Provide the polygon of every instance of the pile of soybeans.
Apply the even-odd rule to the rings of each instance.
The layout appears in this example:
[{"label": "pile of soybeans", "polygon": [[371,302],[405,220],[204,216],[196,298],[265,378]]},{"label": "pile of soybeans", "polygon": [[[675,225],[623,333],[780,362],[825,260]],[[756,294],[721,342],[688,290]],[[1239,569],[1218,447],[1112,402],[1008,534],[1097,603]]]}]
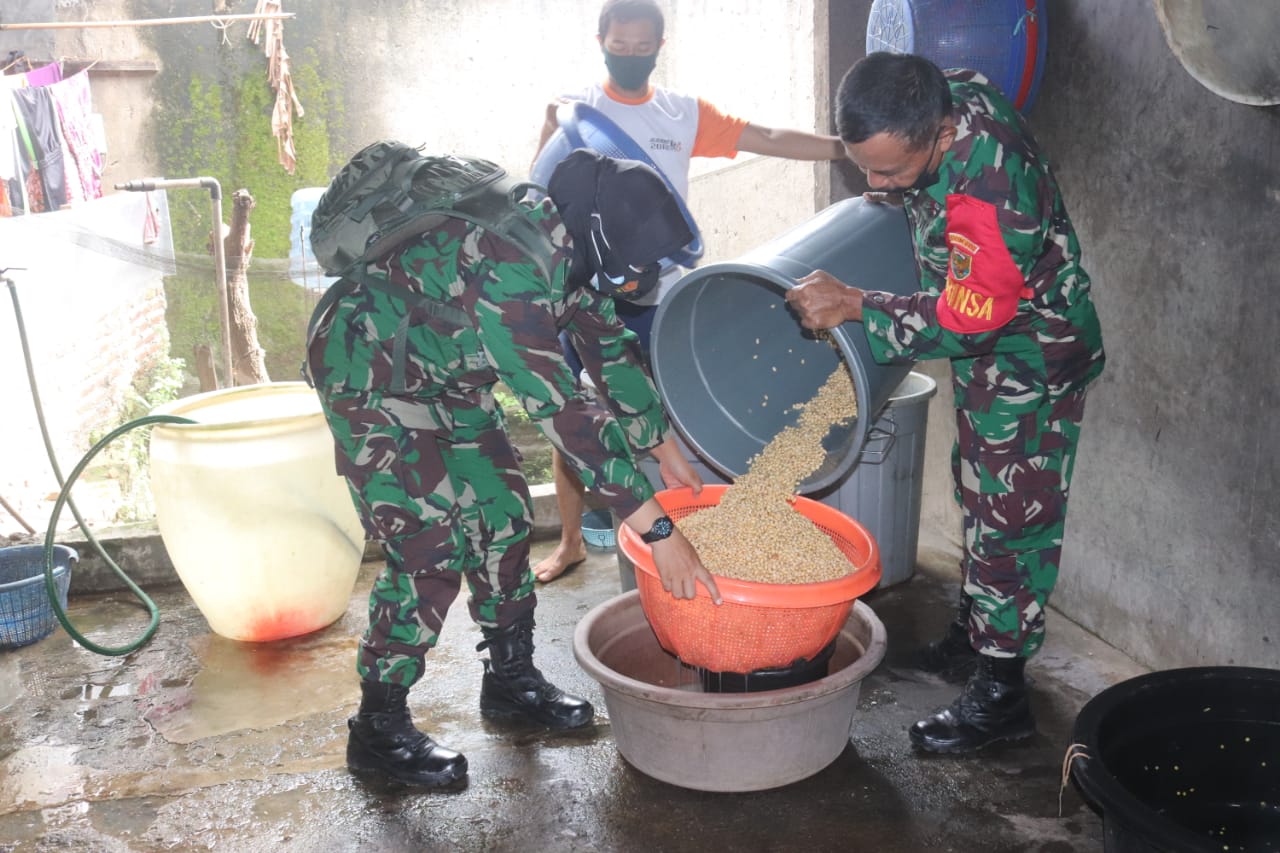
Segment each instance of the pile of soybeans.
[{"label": "pile of soybeans", "polygon": [[800,483],[820,467],[827,454],[821,444],[831,427],[857,415],[856,393],[849,370],[842,362],[810,401],[796,407],[801,412],[797,423],[782,430],[749,464],[748,471],[725,491],[718,505],[700,510],[677,522],[680,529],[696,548],[704,566],[716,576],[773,584],[795,584],[835,580],[851,570],[850,561],[814,523],[794,509],[791,502]]}]

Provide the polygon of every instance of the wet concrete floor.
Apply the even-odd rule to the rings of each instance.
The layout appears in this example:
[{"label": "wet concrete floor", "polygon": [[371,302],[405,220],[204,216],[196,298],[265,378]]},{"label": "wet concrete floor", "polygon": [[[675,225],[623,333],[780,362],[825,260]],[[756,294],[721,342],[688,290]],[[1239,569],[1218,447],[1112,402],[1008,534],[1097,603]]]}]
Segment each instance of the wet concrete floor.
[{"label": "wet concrete floor", "polygon": [[[61,628],[35,646],[0,652],[0,851],[701,851],[942,851],[1071,853],[1102,850],[1101,821],[1062,780],[1062,764],[1075,715],[1090,695],[1145,670],[1052,612],[1048,644],[1030,667],[1039,732],[1031,741],[966,758],[919,756],[907,744],[909,724],[950,701],[957,689],[907,669],[911,649],[941,630],[958,590],[945,555],[924,553],[915,577],[864,598],[886,625],[890,644],[885,660],[863,683],[850,744],[831,765],[806,780],[772,791],[733,794],[689,791],[655,780],[632,768],[614,747],[600,689],[575,663],[572,628],[589,609],[621,592],[614,554],[596,551],[587,562],[539,592],[536,661],[551,680],[597,705],[597,724],[585,731],[561,734],[483,722],[478,710],[480,636],[460,597],[409,703],[420,726],[470,759],[470,783],[460,791],[434,792],[357,781],[344,769],[345,721],[358,701],[353,655],[376,562],[364,565],[345,616],[320,633],[268,645],[241,644],[213,634],[180,585],[151,591],[162,613],[161,629],[149,645],[127,657],[103,657],[77,646]],[[126,592],[71,600],[71,618],[89,638],[102,645],[124,645],[141,633],[147,618]],[[534,560],[551,550],[551,542],[538,542]]]}]

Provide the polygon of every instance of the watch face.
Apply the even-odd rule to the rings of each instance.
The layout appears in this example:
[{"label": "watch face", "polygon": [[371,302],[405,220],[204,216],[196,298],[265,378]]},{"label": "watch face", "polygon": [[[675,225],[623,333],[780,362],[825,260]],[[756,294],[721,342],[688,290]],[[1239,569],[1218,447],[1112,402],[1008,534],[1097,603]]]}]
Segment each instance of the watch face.
[{"label": "watch face", "polygon": [[643,541],[650,544],[668,538],[673,531],[674,527],[673,523],[669,517],[664,516],[657,519],[654,523],[649,532],[645,534],[641,537]]}]

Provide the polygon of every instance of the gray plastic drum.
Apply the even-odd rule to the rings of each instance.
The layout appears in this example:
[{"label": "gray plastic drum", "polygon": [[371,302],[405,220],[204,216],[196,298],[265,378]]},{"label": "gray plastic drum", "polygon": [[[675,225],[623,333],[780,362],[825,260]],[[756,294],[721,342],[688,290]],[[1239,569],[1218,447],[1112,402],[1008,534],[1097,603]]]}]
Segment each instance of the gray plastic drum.
[{"label": "gray plastic drum", "polygon": [[849,284],[901,295],[918,291],[918,275],[905,215],[900,207],[869,203],[858,197],[837,203],[801,225],[731,262],[706,265],[681,279],[657,309],[652,332],[651,356],[654,378],[676,428],[695,451],[731,480],[745,473],[752,458],[785,427],[797,422],[796,405],[808,402],[842,359],[853,374],[860,417],[828,434],[822,466],[800,486],[802,492],[816,491],[836,482],[856,465],[870,426],[912,364],[879,365],[872,359],[861,323],[849,322],[831,331],[832,344],[803,329],[783,298],[799,277],[821,268]]}]

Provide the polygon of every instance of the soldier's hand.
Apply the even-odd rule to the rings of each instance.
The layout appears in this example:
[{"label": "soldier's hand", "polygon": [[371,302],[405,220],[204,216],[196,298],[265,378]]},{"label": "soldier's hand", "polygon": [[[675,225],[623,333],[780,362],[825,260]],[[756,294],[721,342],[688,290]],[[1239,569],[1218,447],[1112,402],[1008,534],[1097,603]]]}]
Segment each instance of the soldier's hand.
[{"label": "soldier's hand", "polygon": [[797,280],[797,286],[785,293],[785,300],[798,316],[802,326],[813,330],[830,329],[852,320],[861,321],[863,291],[846,284],[822,269],[815,271]]},{"label": "soldier's hand", "polygon": [[652,455],[659,461],[659,473],[667,488],[690,487],[695,495],[700,494],[703,484],[701,477],[682,453],[679,445],[673,437],[668,437],[662,444],[652,450]]},{"label": "soldier's hand", "polygon": [[904,203],[903,196],[900,192],[886,192],[871,191],[863,193],[863,199],[871,203],[884,204],[898,207],[902,207]]},{"label": "soldier's hand", "polygon": [[702,564],[694,548],[677,527],[669,538],[651,544],[651,553],[664,589],[678,599],[694,599],[697,583],[703,583],[714,603],[721,604],[722,598],[712,575]]}]

